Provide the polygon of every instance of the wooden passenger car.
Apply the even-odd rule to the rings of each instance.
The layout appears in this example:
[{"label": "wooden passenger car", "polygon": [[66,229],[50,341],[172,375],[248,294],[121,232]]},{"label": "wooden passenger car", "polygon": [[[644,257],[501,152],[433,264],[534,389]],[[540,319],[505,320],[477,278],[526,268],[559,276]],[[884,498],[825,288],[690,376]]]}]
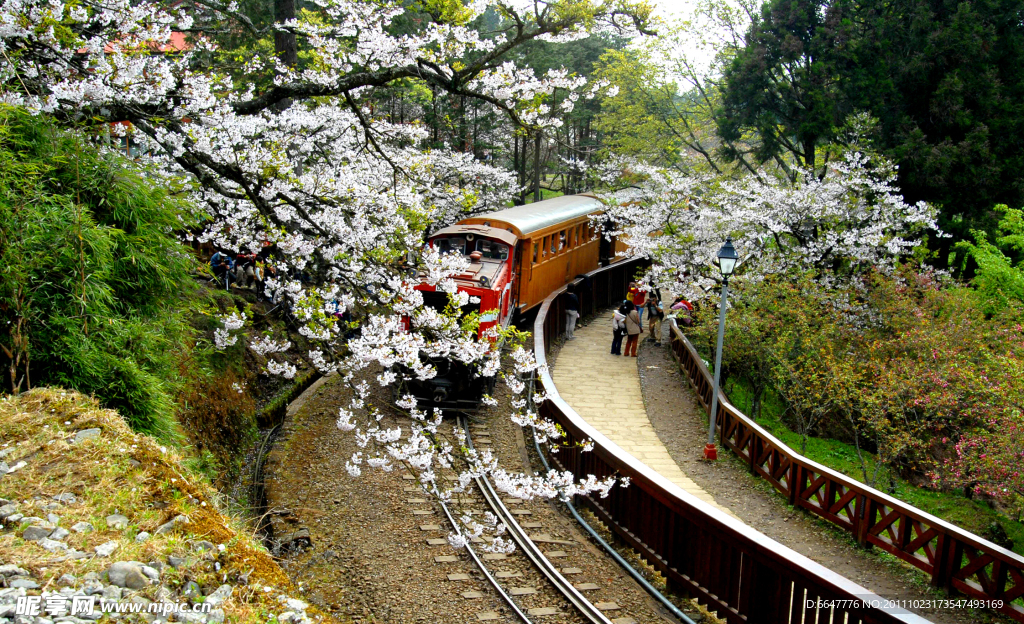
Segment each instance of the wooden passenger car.
[{"label": "wooden passenger car", "polygon": [[570,281],[576,276],[593,270],[606,263],[614,260],[614,246],[600,236],[590,217],[603,212],[603,205],[594,195],[583,194],[560,197],[475,216],[462,221],[455,227],[476,225],[508,231],[517,237],[512,298],[519,313],[539,305],[548,294]]},{"label": "wooden passenger car", "polygon": [[[581,274],[589,272],[614,259],[615,244],[602,238],[590,217],[603,211],[603,204],[591,194],[561,197],[475,216],[433,233],[427,243],[444,253],[459,253],[469,260],[466,270],[454,277],[458,289],[470,295],[470,303],[463,307],[463,313],[478,312],[480,336],[496,325],[507,327],[517,315],[539,305],[551,293]],[[466,366],[437,359],[437,375],[427,380],[418,380],[407,374],[401,393],[410,392],[419,398],[424,406],[460,409],[476,409],[483,394],[491,392],[494,378],[482,378]],[[426,304],[440,309],[448,304],[448,296],[425,282],[415,287],[422,292]]]}]

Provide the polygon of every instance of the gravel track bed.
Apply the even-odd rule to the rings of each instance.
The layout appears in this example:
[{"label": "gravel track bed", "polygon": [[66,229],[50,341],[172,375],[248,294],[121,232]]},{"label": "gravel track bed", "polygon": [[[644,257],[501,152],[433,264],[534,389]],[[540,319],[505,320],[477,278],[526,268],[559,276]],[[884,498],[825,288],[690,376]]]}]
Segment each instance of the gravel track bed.
[{"label": "gravel track bed", "polygon": [[[313,547],[283,560],[284,568],[316,604],[345,620],[402,624],[419,622],[456,623],[480,622],[479,612],[495,612],[505,623],[517,620],[466,554],[445,545],[429,545],[426,540],[445,538],[451,529],[439,505],[423,495],[401,467],[390,473],[366,469],[358,479],[348,475],[343,465],[357,448],[351,436],[336,430],[337,409],[349,401],[348,391],[335,378],[323,384],[285,424],[266,465],[268,510],[286,519],[289,526],[308,528]],[[599,589],[583,591],[592,602],[613,602],[620,608],[607,611],[606,616],[622,623],[674,622],[640,587],[583,535],[562,505],[540,500],[520,501],[501,496],[507,507],[530,512],[516,515],[520,523],[538,523],[526,528],[528,534],[567,543],[540,544],[542,552],[563,551],[566,557],[551,558],[560,569],[580,569],[581,573],[565,575],[575,584],[594,583]],[[523,575],[498,580],[507,593],[513,587],[534,587],[538,593],[514,597],[521,609],[556,607],[558,614],[532,618],[536,623],[575,624],[585,621],[519,550],[502,559],[485,561],[491,573],[504,572]],[[495,408],[472,415],[475,445],[482,447],[480,431],[486,431],[502,466],[511,471],[523,471],[524,462],[516,425]],[[476,489],[451,506],[453,513],[487,510]],[[469,580],[449,581],[448,574],[469,574]],[[397,412],[388,418],[403,425],[408,419]],[[436,562],[434,557],[455,555],[456,561]],[[480,592],[483,596],[467,600],[463,592]],[[440,525],[440,529],[421,530],[421,525]],[[414,510],[431,512],[417,516]]]}]

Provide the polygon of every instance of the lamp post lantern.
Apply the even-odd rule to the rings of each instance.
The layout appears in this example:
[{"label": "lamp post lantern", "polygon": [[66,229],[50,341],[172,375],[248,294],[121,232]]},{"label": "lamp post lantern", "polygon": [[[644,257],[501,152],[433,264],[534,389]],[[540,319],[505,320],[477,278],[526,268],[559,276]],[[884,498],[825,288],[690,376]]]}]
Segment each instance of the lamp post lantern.
[{"label": "lamp post lantern", "polygon": [[715,432],[718,403],[720,377],[728,290],[728,281],[734,270],[738,259],[738,255],[729,236],[717,255],[718,265],[722,275],[722,287],[714,372],[714,380],[709,419],[709,430],[707,443],[704,450],[703,456],[705,460],[717,460],[717,449],[715,443]]}]

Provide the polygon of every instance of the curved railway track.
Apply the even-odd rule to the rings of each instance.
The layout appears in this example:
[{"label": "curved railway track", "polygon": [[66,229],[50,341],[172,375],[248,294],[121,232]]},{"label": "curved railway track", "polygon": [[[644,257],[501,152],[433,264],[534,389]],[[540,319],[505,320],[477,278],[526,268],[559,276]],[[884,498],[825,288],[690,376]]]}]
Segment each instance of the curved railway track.
[{"label": "curved railway track", "polygon": [[[474,479],[483,500],[494,514],[507,528],[509,535],[515,543],[519,551],[561,597],[582,617],[583,621],[593,624],[614,624],[611,620],[576,588],[545,555],[539,546],[530,537],[498,495],[489,480],[484,477]],[[492,585],[501,598],[520,621],[526,624],[534,624],[526,610],[519,606],[509,591],[502,587],[495,575],[491,573],[483,559],[474,549],[472,544],[467,544],[467,551],[476,566],[480,569],[488,583]],[[438,497],[444,513],[456,531],[460,532],[455,517],[455,513]],[[472,434],[466,417],[460,415],[459,424],[466,433],[469,448],[474,449]]]}]

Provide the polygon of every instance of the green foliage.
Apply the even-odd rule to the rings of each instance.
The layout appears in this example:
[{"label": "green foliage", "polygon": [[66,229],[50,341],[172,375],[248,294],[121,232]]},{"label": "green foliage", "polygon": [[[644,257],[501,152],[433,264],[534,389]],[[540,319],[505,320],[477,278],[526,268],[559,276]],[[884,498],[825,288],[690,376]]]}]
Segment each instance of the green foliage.
[{"label": "green foliage", "polygon": [[173,232],[193,222],[194,216],[172,196],[165,182],[153,182],[138,174],[131,163],[100,153],[80,137],[58,131],[50,122],[7,106],[0,109],[0,310],[0,362],[8,374],[4,385],[11,391],[44,384],[60,385],[95,395],[105,406],[119,410],[136,430],[167,436],[173,435],[177,354],[188,330],[182,318],[191,287],[192,254],[176,240]]},{"label": "green foliage", "polygon": [[741,153],[734,148],[744,132],[756,132],[756,156],[760,161],[774,160],[785,169],[788,161],[821,167],[821,150],[832,142],[844,143],[842,127],[846,118],[862,110],[879,121],[871,138],[879,151],[899,165],[899,186],[909,202],[925,201],[942,207],[940,226],[955,236],[931,241],[943,266],[955,241],[968,238],[972,229],[990,229],[995,223],[990,207],[998,203],[1024,205],[1024,190],[1019,173],[1024,164],[1024,72],[1024,27],[1016,0],[983,0],[967,3],[956,0],[897,0],[887,3],[855,3],[844,0],[770,0],[755,19],[743,44],[725,71],[722,105],[716,117],[727,157]]},{"label": "green foliage", "polygon": [[[961,436],[980,429],[990,430],[1024,400],[1024,379],[1019,362],[1024,344],[1018,324],[1008,316],[988,317],[979,310],[977,293],[966,287],[938,283],[932,275],[905,269],[896,278],[872,274],[847,289],[824,288],[821,281],[798,275],[776,276],[738,291],[728,318],[722,375],[745,379],[754,398],[770,390],[785,406],[780,417],[806,441],[810,435],[825,435],[851,441],[858,450],[863,480],[873,485],[883,468],[892,474],[922,475],[941,466],[942,451]],[[701,321],[690,331],[701,350],[709,354],[716,329],[713,309],[704,309],[699,316]]]},{"label": "green foliage", "polygon": [[[983,231],[973,230],[974,243],[963,241],[958,244],[958,248],[967,252],[968,257],[978,265],[972,284],[982,297],[983,310],[990,315],[1000,312],[1011,306],[1024,306],[1024,265],[1020,259],[1024,253],[1024,211],[1017,209],[1011,209],[1004,205],[997,205],[994,211],[1005,215],[999,223],[994,244],[989,242],[989,238]],[[1018,259],[1015,265],[1013,257]]]}]

